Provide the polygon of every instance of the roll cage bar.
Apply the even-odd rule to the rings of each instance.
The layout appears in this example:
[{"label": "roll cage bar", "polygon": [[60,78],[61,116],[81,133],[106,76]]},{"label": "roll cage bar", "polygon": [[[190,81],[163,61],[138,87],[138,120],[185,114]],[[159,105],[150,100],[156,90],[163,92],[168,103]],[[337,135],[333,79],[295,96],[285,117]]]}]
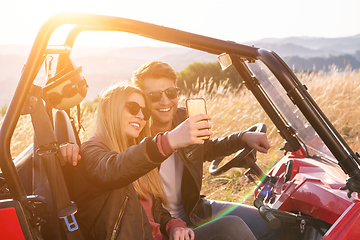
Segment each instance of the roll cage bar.
[{"label": "roll cage bar", "polygon": [[[275,124],[288,145],[288,150],[296,152],[301,146],[295,135],[273,108],[243,61],[261,60],[273,72],[292,100],[298,107],[338,161],[345,173],[349,175],[352,183],[348,188],[351,192],[360,192],[360,171],[358,166],[359,160],[314,101],[292,71],[276,53],[255,47],[248,46],[229,41],[225,41],[162,26],[124,18],[91,14],[61,13],[50,18],[40,29],[36,37],[23,71],[0,130],[0,166],[13,198],[20,201],[27,196],[18,175],[10,153],[10,141],[33,82],[40,69],[47,54],[59,54],[58,64],[56,69],[57,73],[64,67],[65,59],[71,52],[75,40],[79,33],[86,31],[117,31],[130,33],[161,41],[175,44],[217,55],[225,53],[230,54],[234,65],[246,84]],[[48,46],[49,39],[56,28],[65,24],[74,24],[75,26],[69,33],[63,46]]]}]

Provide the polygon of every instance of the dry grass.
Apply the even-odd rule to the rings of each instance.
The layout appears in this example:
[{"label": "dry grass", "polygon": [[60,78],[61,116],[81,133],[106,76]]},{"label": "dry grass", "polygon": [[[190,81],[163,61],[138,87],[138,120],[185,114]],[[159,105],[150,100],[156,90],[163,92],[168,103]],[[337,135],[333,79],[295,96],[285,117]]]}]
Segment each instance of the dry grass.
[{"label": "dry grass", "polygon": [[[10,145],[11,147],[10,151],[12,156],[16,156],[19,154],[27,147],[33,142],[33,128],[31,124],[31,119],[29,115],[24,115],[26,116],[20,116],[19,120],[16,127],[15,131],[12,137]],[[3,118],[0,123],[0,127],[2,124]]]},{"label": "dry grass", "polygon": [[[214,90],[209,93],[207,85],[203,83],[199,83],[196,87],[200,90],[196,96],[204,97],[207,101],[208,111],[212,118],[214,137],[219,137],[227,135],[233,132],[243,130],[257,123],[261,122],[266,124],[268,128],[267,134],[272,147],[268,154],[258,154],[258,165],[265,171],[272,167],[284,154],[278,150],[282,146],[283,141],[277,133],[275,127],[249,91],[242,89],[225,90],[223,86],[217,86]],[[299,79],[308,87],[308,90],[320,107],[325,113],[354,151],[359,150],[359,132],[360,116],[357,104],[359,100],[360,80],[360,72],[347,70],[340,72],[335,69],[328,73],[304,73],[298,75]],[[206,163],[204,167],[204,173],[203,194],[212,199],[222,200],[252,204],[251,190],[254,188],[254,184],[248,183],[247,179],[243,176],[243,169],[233,169],[222,175],[217,177],[212,177],[208,172],[210,163]],[[12,139],[11,147],[11,151],[14,157],[32,141],[32,128],[29,122],[29,118],[25,116],[21,120]],[[83,111],[82,120],[85,129],[92,129],[91,124],[93,121],[94,110],[92,105],[88,103],[82,106]],[[90,131],[81,131],[80,136],[82,140],[87,139],[90,135]],[[185,98],[190,96],[181,96],[179,102],[184,103]]]},{"label": "dry grass", "polygon": [[[356,151],[360,148],[359,136],[360,126],[360,118],[359,109],[357,104],[360,97],[358,93],[360,89],[360,72],[347,70],[342,72],[332,68],[332,71],[327,73],[322,72],[318,73],[303,73],[298,75],[299,80],[306,85],[310,94],[353,150]],[[220,89],[213,97],[206,97],[216,136],[222,136],[239,130],[243,130],[256,123],[261,122],[266,124],[268,129],[267,132],[269,141],[272,146],[268,154],[257,154],[258,164],[265,172],[269,169],[283,156],[283,152],[278,149],[283,146],[283,140],[279,135],[276,128],[256,101],[249,91],[236,91],[228,93],[224,92]],[[242,202],[252,205],[253,198],[251,194],[255,185],[247,181],[243,174],[245,170],[241,169],[237,169],[231,170],[219,177],[212,177],[208,172],[208,168],[210,164],[205,164],[204,171],[204,175],[203,194],[208,196],[212,199]]]}]

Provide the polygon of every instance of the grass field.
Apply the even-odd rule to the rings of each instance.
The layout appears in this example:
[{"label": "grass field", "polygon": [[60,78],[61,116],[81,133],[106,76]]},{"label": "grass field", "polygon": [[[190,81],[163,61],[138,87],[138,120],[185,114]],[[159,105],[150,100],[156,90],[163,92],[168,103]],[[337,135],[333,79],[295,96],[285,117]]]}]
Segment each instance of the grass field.
[{"label": "grass field", "polygon": [[[226,91],[223,86],[216,87],[213,91],[209,92],[205,83],[200,83],[195,87],[199,90],[197,96],[204,97],[207,101],[208,112],[212,117],[214,137],[219,137],[224,136],[236,131],[244,130],[256,123],[266,123],[268,138],[272,146],[268,154],[258,154],[258,165],[265,171],[272,167],[284,154],[279,148],[282,147],[283,141],[277,132],[277,130],[250,92],[243,88]],[[352,148],[355,151],[359,150],[359,144],[360,116],[358,107],[360,87],[360,72],[351,70],[341,71],[334,69],[327,73],[302,73],[297,76],[308,88],[309,92],[336,128]],[[222,200],[252,204],[253,198],[251,194],[254,184],[248,182],[243,175],[244,169],[233,169],[220,176],[213,177],[208,173],[209,163],[205,163],[204,170],[203,194],[212,199]],[[32,129],[28,116],[22,116],[14,135],[12,139],[11,148],[12,156],[16,156],[32,142]],[[82,123],[87,131],[81,131],[80,136],[82,140],[86,140],[91,134],[89,130],[93,121],[94,103],[84,103],[82,106]],[[179,101],[183,107],[185,100],[188,96],[181,95]]]}]

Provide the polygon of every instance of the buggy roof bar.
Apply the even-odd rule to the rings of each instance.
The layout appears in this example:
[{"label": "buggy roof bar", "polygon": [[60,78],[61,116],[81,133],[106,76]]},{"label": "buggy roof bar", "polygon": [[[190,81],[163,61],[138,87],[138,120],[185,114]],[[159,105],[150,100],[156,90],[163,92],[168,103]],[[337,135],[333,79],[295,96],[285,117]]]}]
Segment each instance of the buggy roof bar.
[{"label": "buggy roof bar", "polygon": [[[10,148],[10,141],[21,113],[21,111],[33,82],[45,58],[48,53],[70,53],[74,42],[79,33],[83,31],[117,31],[126,32],[161,41],[171,43],[214,54],[230,53],[241,58],[262,60],[279,80],[287,92],[295,92],[293,98],[297,101],[296,103],[305,116],[324,141],[337,159],[343,161],[343,168],[347,174],[353,175],[359,171],[358,167],[344,146],[344,142],[338,141],[341,137],[326,118],[319,108],[318,110],[309,99],[305,89],[294,80],[295,76],[287,65],[274,53],[266,50],[248,46],[229,41],[221,40],[162,26],[119,17],[77,13],[60,13],[50,18],[40,29],[36,37],[13,97],[6,114],[0,130],[0,165],[9,188],[15,200],[20,200],[25,196],[25,192],[23,188],[11,157]],[[61,47],[48,46],[49,39],[55,30],[60,26],[66,24],[74,24],[75,26],[68,35],[65,41],[65,45]]]},{"label": "buggy roof bar", "polygon": [[[20,116],[21,111],[33,82],[48,52],[52,52],[60,50],[53,47],[48,47],[49,40],[54,31],[60,26],[66,24],[72,24],[99,31],[119,31],[131,33],[161,41],[172,43],[204,51],[215,54],[220,54],[227,51],[248,57],[255,56],[257,52],[257,48],[247,46],[194,34],[143,22],[124,18],[91,14],[75,13],[60,13],[48,19],[41,27],[36,37],[28,58],[23,69],[21,76],[0,129],[0,165],[3,174],[14,199],[20,200],[26,195],[11,157],[10,146],[10,141]],[[69,50],[65,45],[62,50]],[[76,34],[73,39],[78,35]]]}]

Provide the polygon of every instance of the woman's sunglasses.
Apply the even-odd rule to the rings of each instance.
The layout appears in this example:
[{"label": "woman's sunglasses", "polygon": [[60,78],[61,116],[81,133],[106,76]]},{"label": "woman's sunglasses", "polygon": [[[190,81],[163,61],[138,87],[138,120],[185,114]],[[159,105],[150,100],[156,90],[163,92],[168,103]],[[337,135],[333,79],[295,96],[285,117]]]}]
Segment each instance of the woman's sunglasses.
[{"label": "woman's sunglasses", "polygon": [[145,121],[149,120],[151,114],[150,110],[146,107],[142,107],[136,102],[129,101],[131,102],[126,102],[126,104],[125,105],[129,112],[131,114],[135,116],[139,113],[140,109],[142,111],[144,118]]},{"label": "woman's sunglasses", "polygon": [[160,101],[162,97],[162,93],[164,92],[166,96],[170,99],[173,99],[177,97],[179,92],[178,88],[174,87],[172,87],[167,89],[163,91],[161,91],[161,90],[148,93],[147,95],[152,102],[156,102]]}]

